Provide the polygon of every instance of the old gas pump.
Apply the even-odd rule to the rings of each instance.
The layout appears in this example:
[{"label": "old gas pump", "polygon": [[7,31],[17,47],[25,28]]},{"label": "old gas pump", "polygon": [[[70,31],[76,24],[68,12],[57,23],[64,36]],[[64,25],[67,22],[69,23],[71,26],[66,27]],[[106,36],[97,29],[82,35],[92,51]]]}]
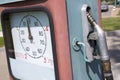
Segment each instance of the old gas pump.
[{"label": "old gas pump", "polygon": [[8,65],[10,76],[10,80],[106,80],[113,80],[111,68],[109,55],[108,55],[106,43],[105,36],[102,30],[98,24],[100,22],[99,19],[98,7],[99,1],[97,0],[41,0],[14,0],[8,1],[7,0],[2,2],[0,6],[2,10],[1,17],[3,32],[3,34],[5,42],[5,46],[7,57]]}]

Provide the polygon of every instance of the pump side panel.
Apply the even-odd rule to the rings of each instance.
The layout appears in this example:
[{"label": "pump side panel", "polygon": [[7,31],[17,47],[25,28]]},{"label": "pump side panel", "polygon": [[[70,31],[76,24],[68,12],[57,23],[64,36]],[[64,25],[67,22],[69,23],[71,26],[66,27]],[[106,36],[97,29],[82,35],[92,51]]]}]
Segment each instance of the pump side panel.
[{"label": "pump side panel", "polygon": [[72,43],[74,38],[76,37],[78,38],[80,42],[84,42],[83,39],[82,21],[81,10],[83,4],[87,4],[88,5],[91,7],[92,14],[94,18],[95,18],[97,22],[99,22],[98,19],[99,19],[98,16],[99,16],[98,13],[98,0],[66,0],[67,7],[68,23],[69,32],[70,44],[71,54],[72,66],[73,76],[73,80],[102,80],[102,74],[101,69],[100,60],[94,60],[93,62],[89,63],[84,60],[84,56],[80,51],[76,51],[74,50],[72,45],[73,45]]}]

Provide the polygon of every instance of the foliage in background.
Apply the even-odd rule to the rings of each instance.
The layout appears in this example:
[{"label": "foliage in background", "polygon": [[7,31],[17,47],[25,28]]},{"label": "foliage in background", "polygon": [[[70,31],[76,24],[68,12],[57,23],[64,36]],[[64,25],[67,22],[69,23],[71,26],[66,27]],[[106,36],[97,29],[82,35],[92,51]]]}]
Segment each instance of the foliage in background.
[{"label": "foliage in background", "polygon": [[1,21],[0,24],[0,31],[2,31]]},{"label": "foliage in background", "polygon": [[106,31],[119,30],[120,30],[120,17],[114,18],[116,17],[112,18],[103,18],[102,21],[102,25],[104,30]]},{"label": "foliage in background", "polygon": [[107,4],[114,4],[115,0],[105,0],[109,3]]},{"label": "foliage in background", "polygon": [[120,9],[117,15],[120,16]]},{"label": "foliage in background", "polygon": [[4,45],[4,41],[3,37],[0,37],[0,47],[3,47]]},{"label": "foliage in background", "polygon": [[109,4],[114,4],[115,0],[102,0],[100,1],[105,1]]}]

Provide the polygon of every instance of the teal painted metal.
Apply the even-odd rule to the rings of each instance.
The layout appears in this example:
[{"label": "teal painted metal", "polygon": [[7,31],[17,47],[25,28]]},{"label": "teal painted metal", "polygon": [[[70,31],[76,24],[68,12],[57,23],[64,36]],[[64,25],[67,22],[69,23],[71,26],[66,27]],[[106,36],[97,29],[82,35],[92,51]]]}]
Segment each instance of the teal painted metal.
[{"label": "teal painted metal", "polygon": [[73,80],[102,80],[102,74],[100,60],[97,60],[97,59],[92,62],[89,62],[91,63],[85,61],[84,58],[84,56],[81,51],[75,51],[73,48],[73,39],[75,38],[79,38],[77,39],[81,42],[84,42],[83,39],[82,24],[81,9],[84,3],[85,4],[86,4],[90,6],[91,8],[92,14],[93,16],[96,20],[98,23],[98,0],[66,0],[67,13],[68,17],[69,34],[70,42],[71,56],[72,66],[73,76]]},{"label": "teal painted metal", "polygon": [[0,4],[4,4],[16,2],[22,1],[26,1],[24,0],[0,0]]}]

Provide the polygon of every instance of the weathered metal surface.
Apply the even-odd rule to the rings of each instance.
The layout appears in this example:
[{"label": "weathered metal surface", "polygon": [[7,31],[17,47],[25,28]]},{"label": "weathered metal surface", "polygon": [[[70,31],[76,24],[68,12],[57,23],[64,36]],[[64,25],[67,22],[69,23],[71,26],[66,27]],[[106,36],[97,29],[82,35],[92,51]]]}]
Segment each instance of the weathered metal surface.
[{"label": "weathered metal surface", "polygon": [[98,22],[99,22],[98,7],[98,0],[66,0],[67,8],[68,21],[69,29],[69,33],[71,54],[72,67],[73,75],[73,80],[102,80],[102,76],[101,69],[100,60],[98,59],[99,60],[95,59],[94,61],[90,62],[86,62],[84,59],[83,49],[80,51],[75,51],[73,48],[73,39],[77,37],[79,41],[80,42],[84,43],[83,35],[83,31],[84,27],[82,24],[85,22],[83,21],[82,20],[81,9],[84,3],[85,4],[86,4],[91,7],[91,12],[96,20]]}]

